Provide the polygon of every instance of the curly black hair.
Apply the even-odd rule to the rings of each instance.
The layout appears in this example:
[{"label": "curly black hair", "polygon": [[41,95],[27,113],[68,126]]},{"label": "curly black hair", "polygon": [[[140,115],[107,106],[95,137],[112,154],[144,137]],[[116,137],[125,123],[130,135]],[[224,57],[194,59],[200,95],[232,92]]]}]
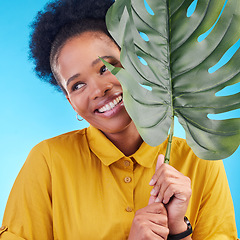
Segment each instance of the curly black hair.
[{"label": "curly black hair", "polygon": [[30,36],[29,48],[30,47],[29,59],[32,60],[35,66],[35,71],[38,77],[44,81],[48,82],[53,85],[59,90],[62,89],[65,94],[67,93],[58,79],[52,71],[50,61],[50,57],[54,57],[69,38],[76,36],[86,31],[98,31],[103,32],[110,37],[106,27],[105,18],[107,11],[114,2],[114,0],[54,0],[46,4],[43,10],[38,12],[32,24],[31,23],[32,32]]}]

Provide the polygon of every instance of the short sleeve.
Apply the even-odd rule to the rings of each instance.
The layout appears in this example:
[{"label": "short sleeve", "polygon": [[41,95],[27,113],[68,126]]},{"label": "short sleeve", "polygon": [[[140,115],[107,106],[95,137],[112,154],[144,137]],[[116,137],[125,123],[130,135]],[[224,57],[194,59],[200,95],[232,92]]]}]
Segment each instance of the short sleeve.
[{"label": "short sleeve", "polygon": [[32,149],[26,161],[16,179],[10,194],[4,214],[2,231],[0,233],[0,240],[20,240],[24,239],[31,240],[31,239],[38,240],[46,239],[50,240],[53,239],[52,214],[51,173],[51,167],[49,161],[49,153],[47,145],[43,141]]},{"label": "short sleeve", "polygon": [[206,178],[203,183],[203,193],[195,227],[192,238],[195,240],[220,240],[218,239],[224,240],[237,239],[237,235],[234,210],[232,200],[224,167],[222,161],[209,161],[207,165],[206,172]]},{"label": "short sleeve", "polygon": [[17,236],[14,234],[8,231],[8,227],[4,226],[3,225],[0,229],[0,235],[1,239],[14,240],[24,240],[24,239],[18,236]]}]

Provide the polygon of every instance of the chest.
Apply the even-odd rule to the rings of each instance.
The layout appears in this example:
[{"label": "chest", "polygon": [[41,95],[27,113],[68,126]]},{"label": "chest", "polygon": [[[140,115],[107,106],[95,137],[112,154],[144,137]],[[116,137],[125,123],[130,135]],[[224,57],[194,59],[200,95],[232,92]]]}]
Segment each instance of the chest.
[{"label": "chest", "polygon": [[109,166],[105,166],[99,160],[92,157],[91,162],[82,163],[71,166],[64,167],[56,166],[52,181],[53,191],[53,223],[56,239],[114,239],[119,240],[127,239],[135,212],[139,209],[146,206],[149,199],[151,188],[148,183],[154,173],[154,169],[145,168],[135,163],[129,158],[124,158]]}]

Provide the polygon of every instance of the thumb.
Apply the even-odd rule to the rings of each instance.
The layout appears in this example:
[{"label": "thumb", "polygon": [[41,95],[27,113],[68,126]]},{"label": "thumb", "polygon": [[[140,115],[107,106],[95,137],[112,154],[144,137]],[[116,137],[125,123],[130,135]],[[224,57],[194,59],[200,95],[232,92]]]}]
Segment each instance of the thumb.
[{"label": "thumb", "polygon": [[156,170],[154,171],[157,171],[164,162],[164,158],[165,158],[163,154],[160,154],[158,157],[156,166]]},{"label": "thumb", "polygon": [[155,203],[156,197],[157,196],[153,196],[151,195],[149,199],[148,205],[152,205],[150,204]]},{"label": "thumb", "polygon": [[157,180],[157,179],[154,178],[155,175],[157,171],[161,166],[164,162],[164,155],[162,154],[161,153],[158,157],[156,165],[155,174],[154,174],[152,179],[151,180],[149,184],[150,186],[154,186]]}]

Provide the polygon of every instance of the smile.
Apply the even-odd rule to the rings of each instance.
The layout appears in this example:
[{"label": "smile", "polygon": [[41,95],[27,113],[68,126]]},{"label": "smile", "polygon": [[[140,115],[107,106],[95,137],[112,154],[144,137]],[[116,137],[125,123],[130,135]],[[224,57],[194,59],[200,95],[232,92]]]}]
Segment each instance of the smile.
[{"label": "smile", "polygon": [[121,97],[123,96],[119,96],[112,101],[104,105],[104,106],[99,109],[98,110],[99,113],[103,113],[108,111],[111,110],[121,102],[123,98]]}]

